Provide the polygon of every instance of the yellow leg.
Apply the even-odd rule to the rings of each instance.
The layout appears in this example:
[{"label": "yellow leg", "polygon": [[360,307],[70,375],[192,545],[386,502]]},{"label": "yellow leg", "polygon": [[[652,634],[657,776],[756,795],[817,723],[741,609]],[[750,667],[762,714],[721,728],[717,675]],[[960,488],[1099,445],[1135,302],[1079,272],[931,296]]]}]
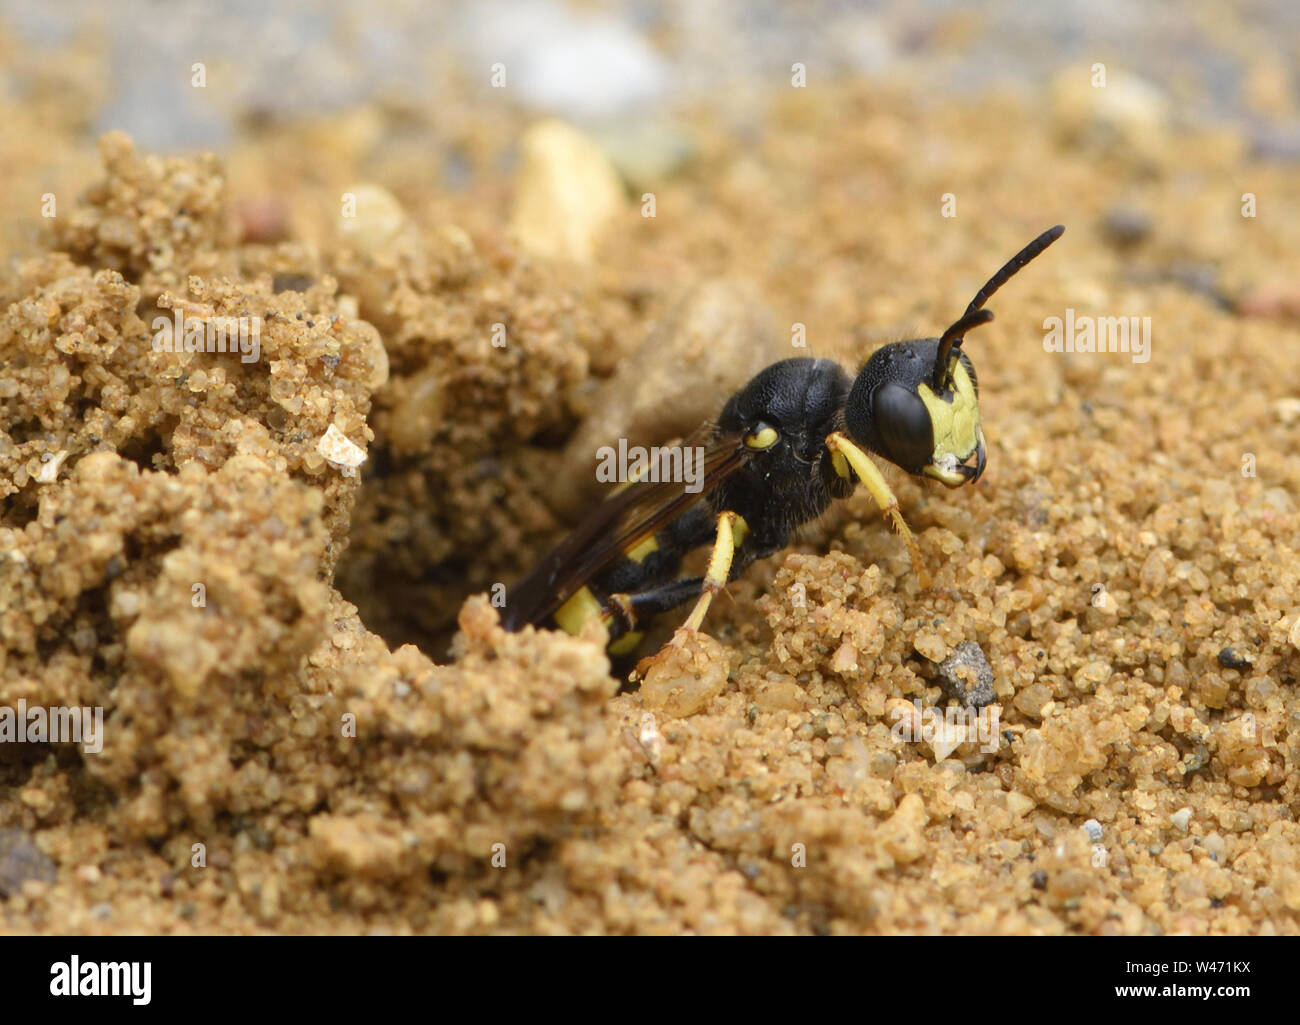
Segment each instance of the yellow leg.
[{"label": "yellow leg", "polygon": [[725,511],[718,515],[716,536],[707,572],[705,576],[701,595],[691,613],[683,625],[683,629],[699,630],[714,595],[727,584],[735,550],[735,526],[740,519],[735,512]]},{"label": "yellow leg", "polygon": [[749,528],[742,517],[732,511],[724,511],[718,514],[715,541],[699,599],[687,619],[674,635],[672,641],[657,653],[641,660],[628,678],[634,682],[644,678],[652,667],[665,660],[670,649],[682,646],[688,637],[700,629],[714,595],[723,589],[728,581],[738,538],[743,541]]},{"label": "yellow leg", "polygon": [[922,563],[919,548],[899,509],[899,503],[882,474],[865,452],[839,431],[829,434],[825,442],[837,463],[837,469],[842,465],[841,460],[846,461],[890,520],[907,545],[914,568],[923,588],[929,588],[930,581]]}]

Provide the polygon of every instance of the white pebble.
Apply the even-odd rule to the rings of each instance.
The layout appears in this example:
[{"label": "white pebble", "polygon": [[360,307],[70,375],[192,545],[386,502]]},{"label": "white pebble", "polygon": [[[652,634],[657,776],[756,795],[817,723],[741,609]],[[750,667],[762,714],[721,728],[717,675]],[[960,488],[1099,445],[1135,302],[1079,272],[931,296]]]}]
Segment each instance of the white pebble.
[{"label": "white pebble", "polygon": [[569,5],[548,0],[514,0],[503,2],[468,5],[471,44],[488,80],[488,69],[499,63],[506,78],[498,83],[533,106],[572,118],[607,117],[651,104],[664,95],[672,84],[672,73],[646,37],[619,19],[599,12],[571,11]]},{"label": "white pebble", "polygon": [[318,451],[330,464],[349,470],[354,469],[366,460],[366,453],[343,434],[336,425],[331,424],[327,431],[318,442]]},{"label": "white pebble", "polygon": [[41,484],[52,483],[56,481],[60,467],[68,454],[66,450],[62,450],[54,454],[48,453],[42,454],[42,462],[34,478],[36,482]]}]

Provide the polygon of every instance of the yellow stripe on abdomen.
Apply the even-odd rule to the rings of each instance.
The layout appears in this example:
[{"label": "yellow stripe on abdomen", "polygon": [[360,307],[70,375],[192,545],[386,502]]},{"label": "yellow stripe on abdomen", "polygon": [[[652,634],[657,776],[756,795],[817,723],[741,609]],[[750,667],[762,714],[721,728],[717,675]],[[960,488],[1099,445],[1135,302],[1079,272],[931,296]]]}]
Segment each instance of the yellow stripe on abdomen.
[{"label": "yellow stripe on abdomen", "polygon": [[577,591],[556,611],[554,618],[558,626],[572,635],[580,635],[584,626],[593,619],[600,619],[604,610],[588,587],[582,587]]}]

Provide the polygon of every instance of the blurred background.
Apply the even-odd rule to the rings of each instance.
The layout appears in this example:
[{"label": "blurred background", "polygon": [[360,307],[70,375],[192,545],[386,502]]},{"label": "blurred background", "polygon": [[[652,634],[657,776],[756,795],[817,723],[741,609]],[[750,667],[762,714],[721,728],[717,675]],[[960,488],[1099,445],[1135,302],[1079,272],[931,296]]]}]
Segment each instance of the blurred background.
[{"label": "blurred background", "polygon": [[[78,90],[87,131],[123,129],[148,148],[218,147],[230,140],[246,116],[301,117],[380,99],[436,110],[440,103],[489,86],[490,67],[499,61],[509,69],[509,98],[531,108],[589,122],[671,111],[673,103],[704,101],[734,120],[754,114],[750,102],[798,61],[810,67],[810,86],[844,75],[922,79],[935,98],[1018,84],[1044,89],[1061,68],[1102,60],[1129,68],[1170,105],[1174,120],[1197,123],[1218,118],[1240,125],[1256,146],[1295,153],[1300,144],[1295,81],[1300,9],[1284,0],[1125,3],[1121,0],[1064,0],[1052,4],[935,2],[763,2],[666,0],[662,3],[538,0],[469,3],[367,2],[195,2],[3,0],[5,89],[12,94]],[[193,60],[207,62],[207,90],[179,89]]]}]

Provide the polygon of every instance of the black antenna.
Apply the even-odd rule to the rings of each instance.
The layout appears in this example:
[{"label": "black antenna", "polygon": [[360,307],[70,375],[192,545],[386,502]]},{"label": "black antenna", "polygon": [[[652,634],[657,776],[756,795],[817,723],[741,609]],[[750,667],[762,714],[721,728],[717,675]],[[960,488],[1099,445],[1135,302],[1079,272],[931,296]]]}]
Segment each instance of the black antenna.
[{"label": "black antenna", "polygon": [[952,364],[957,357],[957,352],[967,332],[993,319],[992,312],[981,309],[992,295],[1029,262],[1039,255],[1064,233],[1064,225],[1057,225],[1041,234],[1027,245],[990,278],[971,301],[962,317],[949,327],[941,337],[932,377],[932,387],[938,393],[946,390]]}]

